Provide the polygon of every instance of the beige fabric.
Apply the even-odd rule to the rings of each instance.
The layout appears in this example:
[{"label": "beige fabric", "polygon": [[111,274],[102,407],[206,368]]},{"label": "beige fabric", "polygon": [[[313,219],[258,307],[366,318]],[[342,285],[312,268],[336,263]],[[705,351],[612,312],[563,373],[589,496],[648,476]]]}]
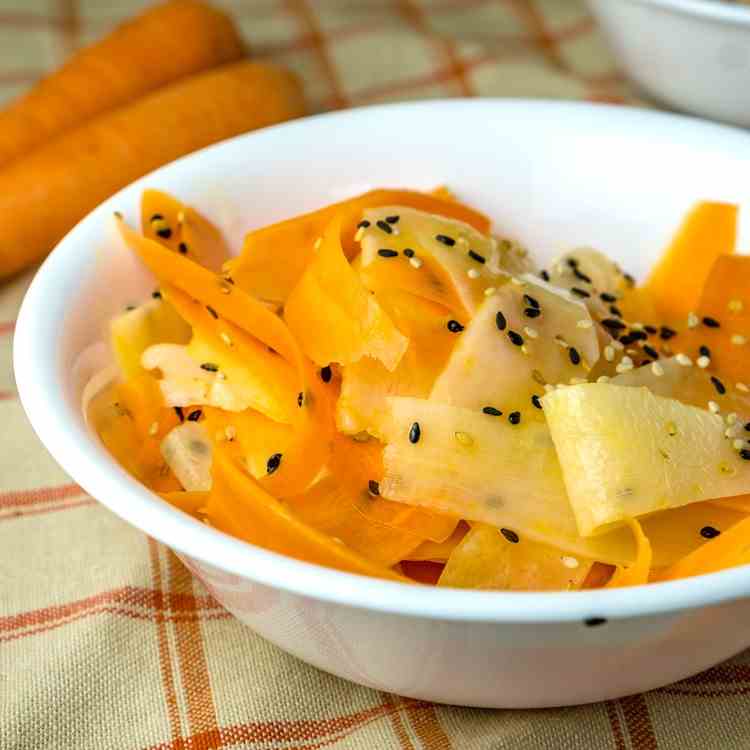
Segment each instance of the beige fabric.
[{"label": "beige fabric", "polygon": [[[13,323],[29,274],[0,288],[0,750],[138,748],[461,748],[611,748],[744,749],[750,736],[750,661],[746,655],[670,688],[590,707],[542,711],[486,711],[431,706],[351,685],[298,662],[239,625],[194,582],[174,556],[83,494],[51,460],[29,428],[17,398],[10,365]],[[255,50],[297,70],[304,77],[313,109],[449,95],[537,96],[619,102],[635,102],[579,0],[238,0],[222,3],[234,13]],[[144,3],[133,0],[0,0],[0,94],[4,99],[20,91],[76,45],[91,40]]]}]

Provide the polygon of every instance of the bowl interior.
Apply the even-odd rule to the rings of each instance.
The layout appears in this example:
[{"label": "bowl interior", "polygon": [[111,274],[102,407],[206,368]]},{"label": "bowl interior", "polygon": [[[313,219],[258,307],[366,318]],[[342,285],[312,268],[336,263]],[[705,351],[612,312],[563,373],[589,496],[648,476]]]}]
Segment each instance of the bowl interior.
[{"label": "bowl interior", "polygon": [[[528,608],[543,608],[549,617],[572,618],[608,593],[505,595],[501,606],[497,595],[420,589],[415,600],[413,588],[373,581],[353,583],[354,577],[303,564],[245,545],[192,521],[139,486],[114,464],[85,427],[80,407],[83,384],[106,356],[106,322],[116,312],[148,295],[155,283],[126,250],[113,230],[112,213],[120,210],[131,223],[137,222],[140,193],[146,187],[163,188],[196,207],[223,228],[236,251],[248,230],[378,186],[429,188],[443,184],[493,217],[496,229],[523,241],[542,264],[564,249],[584,245],[601,248],[637,276],[644,275],[693,201],[704,198],[749,203],[750,137],[739,131],[686,118],[621,108],[526,101],[456,101],[368,108],[312,118],[233,139],[176,162],[131,185],[96,209],[60,243],[38,274],[25,301],[16,332],[16,369],[21,398],[36,430],[52,454],[81,486],[129,521],[181,551],[225,569],[283,587],[366,606],[453,613],[521,617]],[[610,599],[596,610],[635,611],[650,599],[653,607],[666,605],[645,587],[623,602]],[[748,577],[745,571],[731,571],[723,575],[725,596]],[[676,593],[670,604],[692,602],[689,584],[667,584]],[[511,601],[524,596],[522,611]]]}]

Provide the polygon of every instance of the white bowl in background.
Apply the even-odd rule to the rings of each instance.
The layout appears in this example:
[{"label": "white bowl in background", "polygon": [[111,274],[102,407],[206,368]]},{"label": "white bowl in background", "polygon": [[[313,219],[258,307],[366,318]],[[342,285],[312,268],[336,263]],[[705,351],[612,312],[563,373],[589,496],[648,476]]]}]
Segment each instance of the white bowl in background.
[{"label": "white bowl in background", "polygon": [[750,7],[716,0],[588,0],[590,7],[611,45],[619,63],[630,78],[652,97],[679,110],[743,126],[750,126]]},{"label": "white bowl in background", "polygon": [[[182,159],[134,183],[100,206],[67,235],[40,269],[24,301],[15,333],[15,368],[20,395],[33,427],[53,456],[81,487],[129,522],[171,547],[229,611],[267,639],[315,666],[374,688],[432,701],[487,707],[537,707],[598,701],[650,689],[698,672],[750,646],[750,569],[743,567],[695,579],[626,589],[561,593],[510,593],[449,590],[368,579],[300,562],[230,538],[174,509],[128,476],[109,456],[85,424],[80,409],[82,389],[93,364],[80,354],[102,339],[108,318],[126,304],[148,296],[155,283],[113,233],[111,215],[116,209],[136,223],[141,192],[148,186],[171,191],[215,220],[238,248],[244,231],[377,186],[431,187],[447,183],[467,202],[487,212],[501,229],[525,242],[542,261],[568,247],[589,243],[608,251],[635,274],[645,273],[690,204],[703,197],[747,203],[750,168],[750,137],[741,131],[676,116],[616,107],[518,100],[456,100],[374,107],[314,117],[232,139]],[[590,617],[607,620],[595,626],[585,624]]]}]

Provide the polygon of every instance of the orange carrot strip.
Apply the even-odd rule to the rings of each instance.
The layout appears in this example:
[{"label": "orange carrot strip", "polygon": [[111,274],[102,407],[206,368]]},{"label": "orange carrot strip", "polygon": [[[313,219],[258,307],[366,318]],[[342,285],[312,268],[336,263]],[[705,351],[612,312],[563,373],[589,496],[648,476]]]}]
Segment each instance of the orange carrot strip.
[{"label": "orange carrot strip", "polygon": [[[172,288],[183,292],[182,299],[189,295],[212,307],[223,321],[249,333],[276,351],[295,368],[298,378],[298,392],[303,394],[303,408],[297,408],[293,439],[277,470],[260,480],[265,489],[279,498],[303,492],[327,460],[334,428],[330,397],[326,387],[313,371],[284,322],[261,303],[240,289],[228,283],[187,258],[175,253],[136,233],[122,221],[118,220],[119,229],[126,242],[161,282],[168,298]],[[172,294],[173,305],[179,295]]]},{"label": "orange carrot strip", "polygon": [[226,138],[303,114],[302,94],[298,82],[292,75],[270,65],[241,62],[202,74],[153,93],[132,104],[105,114],[61,135],[0,172],[0,278],[9,275],[42,258],[76,222],[111,194],[136,178],[178,157]]},{"label": "orange carrot strip", "polygon": [[341,243],[341,224],[338,218],[332,221],[325,230],[316,256],[311,262],[287,300],[284,310],[285,320],[307,356],[322,367],[334,362],[345,365],[356,362],[366,355],[380,360],[389,371],[393,371],[406,350],[409,340],[402,335],[371,293],[366,288],[343,254]]},{"label": "orange carrot strip", "polygon": [[688,214],[664,255],[647,280],[645,287],[652,299],[657,311],[665,321],[684,321],[690,311],[696,310],[705,283],[715,260],[720,256],[733,253],[736,241],[738,207],[732,204],[701,202]]},{"label": "orange carrot strip", "polygon": [[250,477],[242,472],[227,452],[224,445],[216,444],[214,454],[213,484],[208,503],[208,517],[211,524],[231,535],[266,548],[298,559],[355,573],[389,579],[405,581],[403,577],[355,552],[331,537],[307,525]]},{"label": "orange carrot strip", "polygon": [[630,567],[618,567],[605,587],[610,588],[625,587],[648,583],[652,560],[652,550],[649,541],[642,531],[640,523],[632,518],[628,523],[635,537],[637,548],[636,560]]},{"label": "orange carrot strip", "polygon": [[152,189],[146,189],[143,194],[141,202],[141,227],[143,235],[160,243],[176,252],[186,255],[210,270],[218,272],[229,256],[229,249],[225,240],[220,231],[205,217],[197,211],[166,193]]},{"label": "orange carrot strip", "polygon": [[195,517],[199,517],[199,510],[204,509],[208,501],[209,493],[198,491],[175,491],[173,492],[159,492],[160,497],[184,512]]},{"label": "orange carrot strip", "polygon": [[437,585],[439,579],[444,569],[444,564],[431,561],[421,561],[404,560],[401,564],[401,569],[406,576],[416,582],[427,585]]},{"label": "orange carrot strip", "polygon": [[451,535],[446,539],[441,542],[436,542],[429,539],[425,541],[408,555],[405,561],[418,561],[446,562],[455,548],[461,541],[469,530],[469,526],[465,522],[461,521],[456,527]]},{"label": "orange carrot strip", "polygon": [[659,571],[657,575],[652,576],[652,580],[664,581],[673,580],[714,572],[727,568],[750,562],[750,517],[741,521],[672,565]]},{"label": "orange carrot strip", "polygon": [[[243,43],[229,16],[205,3],[189,0],[175,0],[154,7],[119,26],[103,39],[75,53],[60,69],[36,83],[32,89],[0,111],[0,166],[26,154],[46,141],[106,111],[129,103],[148,93],[177,80],[241,58],[244,53]],[[44,173],[36,173],[37,181]]]},{"label": "orange carrot strip", "polygon": [[750,515],[750,495],[744,495],[735,497],[709,501],[712,504],[725,509],[733,510]]},{"label": "orange carrot strip", "polygon": [[615,571],[615,567],[604,563],[594,562],[581,587],[583,589],[588,589],[603,588],[611,579]]},{"label": "orange carrot strip", "polygon": [[406,190],[375,190],[319,210],[250,232],[246,237],[241,255],[227,264],[227,270],[239,285],[261,298],[281,302],[286,300],[314,256],[315,242],[334,218],[342,216],[342,244],[346,258],[352,258],[358,251],[358,245],[353,239],[364,209],[388,205],[402,205],[461,220],[486,233],[490,227],[490,221],[486,216],[460,203],[437,196]]}]

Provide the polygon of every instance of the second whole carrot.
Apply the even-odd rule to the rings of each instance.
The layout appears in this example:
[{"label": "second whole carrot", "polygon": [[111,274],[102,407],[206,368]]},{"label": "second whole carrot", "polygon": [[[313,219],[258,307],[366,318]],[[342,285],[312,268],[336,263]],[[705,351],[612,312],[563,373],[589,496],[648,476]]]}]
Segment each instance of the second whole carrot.
[{"label": "second whole carrot", "polygon": [[102,201],[135,179],[172,160],[218,141],[255,129],[304,115],[304,101],[300,83],[291,73],[267,64],[241,62],[219,68],[158,91],[128,106],[110,112],[60,136],[0,171],[0,278],[8,276],[43,258],[75,224]]}]

